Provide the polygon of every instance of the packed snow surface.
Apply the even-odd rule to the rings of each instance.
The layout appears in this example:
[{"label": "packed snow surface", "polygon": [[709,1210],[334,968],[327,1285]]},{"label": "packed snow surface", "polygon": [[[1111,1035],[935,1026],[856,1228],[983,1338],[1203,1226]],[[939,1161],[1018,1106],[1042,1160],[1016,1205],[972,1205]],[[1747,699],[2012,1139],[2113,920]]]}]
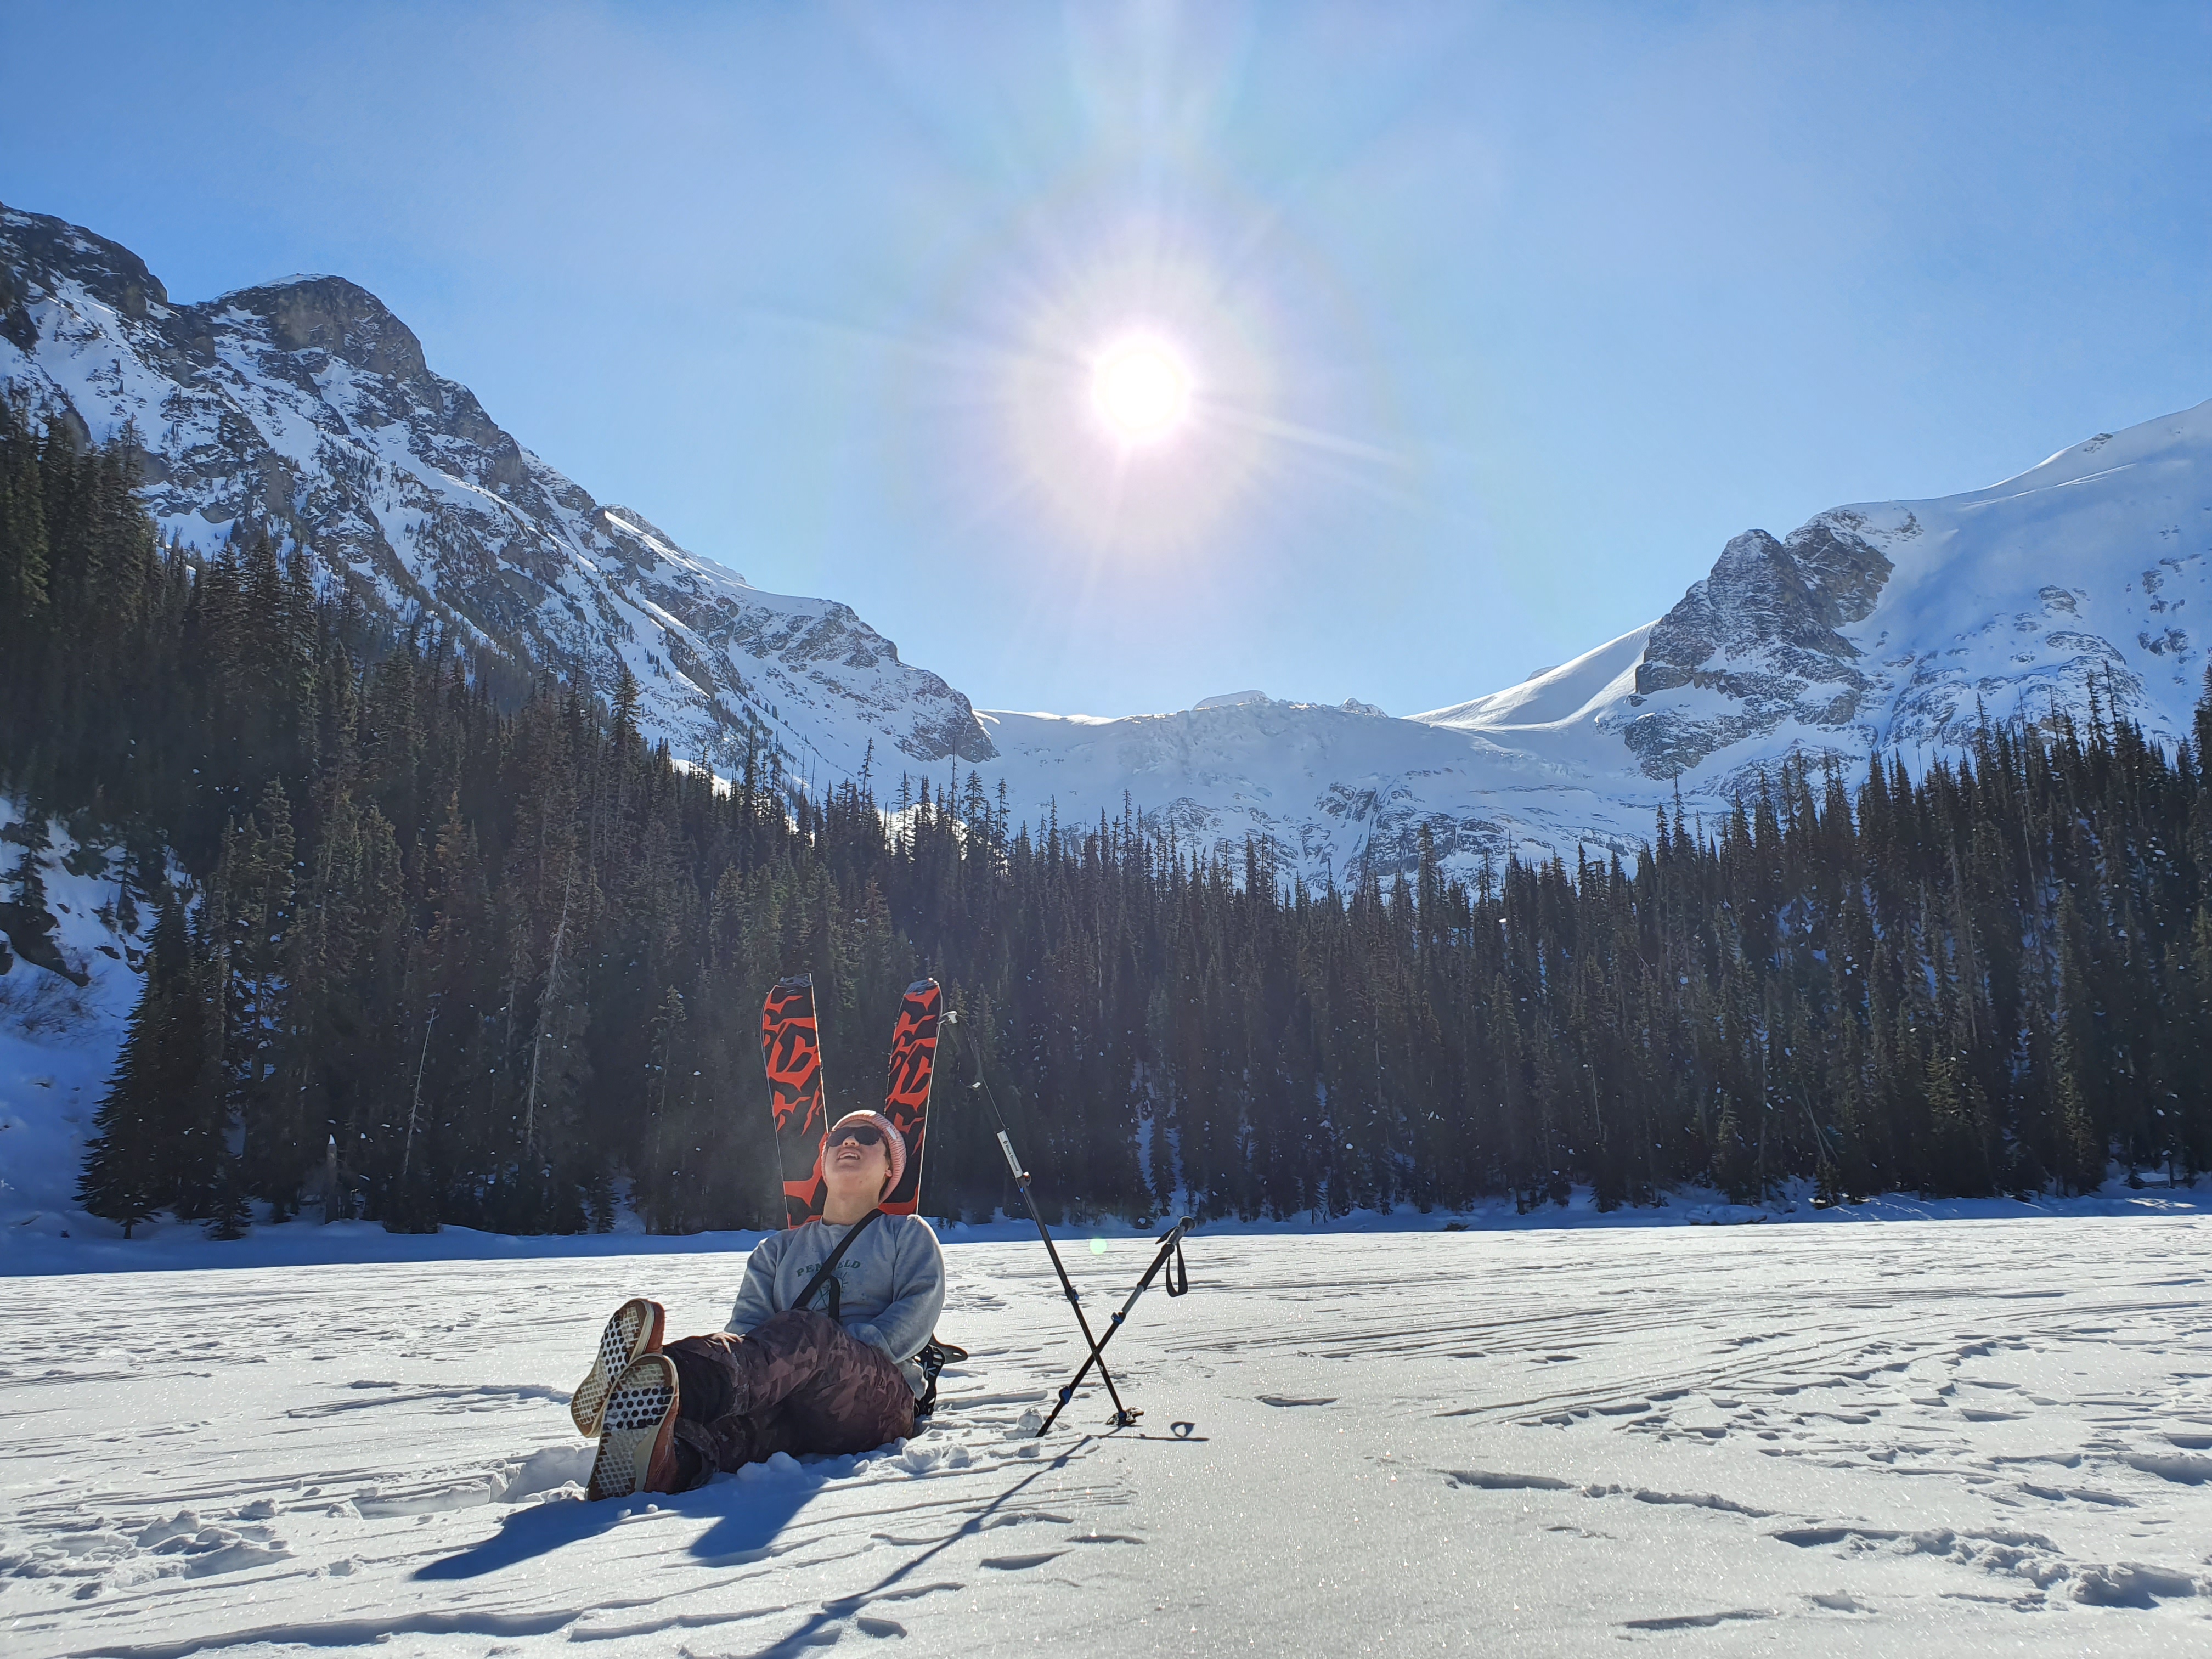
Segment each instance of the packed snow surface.
[{"label": "packed snow surface", "polygon": [[[580,1641],[612,1656],[793,1654],[832,1645],[953,1653],[1593,1653],[1625,1640],[1684,1653],[2212,1653],[2212,1322],[2204,1294],[2212,1221],[2196,1216],[1854,1224],[1850,1212],[1819,1225],[1218,1235],[1192,1240],[1188,1297],[1147,1297],[1109,1353],[1142,1425],[1111,1433],[1091,1390],[1042,1441],[1023,1426],[1082,1352],[1036,1242],[953,1243],[944,1334],[975,1355],[945,1376],[939,1416],[909,1442],[862,1457],[776,1462],[684,1495],[588,1505],[577,1493],[590,1459],[563,1410],[607,1311],[632,1292],[660,1297],[678,1332],[719,1327],[743,1262],[734,1253],[368,1263],[15,1278],[5,1291],[18,1343],[0,1370],[9,1457],[0,1477],[0,1611],[11,1656],[367,1647],[435,1656],[524,1655]],[[1097,1321],[1140,1271],[1150,1242],[1117,1237],[1068,1252]]]}]

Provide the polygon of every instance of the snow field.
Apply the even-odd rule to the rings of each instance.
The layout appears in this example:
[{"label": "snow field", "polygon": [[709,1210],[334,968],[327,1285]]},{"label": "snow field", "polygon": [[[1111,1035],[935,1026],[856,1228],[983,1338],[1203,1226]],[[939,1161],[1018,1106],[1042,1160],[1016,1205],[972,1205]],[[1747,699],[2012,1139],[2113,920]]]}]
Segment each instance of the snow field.
[{"label": "snow field", "polygon": [[[1104,1396],[1087,1389],[1045,1443],[1021,1430],[1082,1352],[1036,1243],[955,1243],[944,1335],[976,1355],[945,1377],[939,1417],[909,1443],[854,1459],[779,1460],[680,1497],[587,1505],[577,1497],[589,1460],[563,1409],[608,1310],[628,1293],[659,1295],[678,1333],[720,1326],[742,1266],[738,1255],[303,1267],[16,1278],[3,1291],[18,1340],[0,1373],[9,1458],[0,1475],[0,1624],[11,1656],[367,1647],[432,1656],[517,1654],[586,1640],[608,1655],[750,1656],[897,1640],[952,1652],[1584,1653],[1621,1638],[1694,1651],[2183,1653],[2212,1651],[2212,1322],[2203,1298],[2212,1220],[2178,1218],[1196,1237],[1190,1297],[1148,1295],[1109,1353],[1141,1429],[1107,1434]],[[1119,1238],[1066,1253],[1099,1322],[1150,1258],[1147,1240]]]}]

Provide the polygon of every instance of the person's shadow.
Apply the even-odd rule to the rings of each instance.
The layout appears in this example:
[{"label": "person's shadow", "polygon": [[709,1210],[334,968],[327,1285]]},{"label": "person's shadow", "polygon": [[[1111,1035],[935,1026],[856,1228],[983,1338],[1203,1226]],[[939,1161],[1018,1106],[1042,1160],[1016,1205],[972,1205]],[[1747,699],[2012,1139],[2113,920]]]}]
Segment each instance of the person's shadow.
[{"label": "person's shadow", "polygon": [[715,1521],[690,1547],[691,1554],[705,1565],[738,1565],[766,1551],[786,1525],[821,1488],[822,1480],[797,1480],[787,1474],[780,1480],[754,1482],[720,1478],[693,1492],[613,1501],[556,1500],[525,1506],[507,1515],[492,1536],[418,1568],[410,1577],[418,1581],[457,1581],[485,1576],[603,1534],[645,1501],[663,1510]]},{"label": "person's shadow", "polygon": [[505,1516],[496,1534],[452,1555],[426,1564],[410,1576],[416,1580],[459,1580],[480,1577],[535,1558],[573,1542],[596,1536],[613,1526],[629,1504],[558,1499],[520,1508]]},{"label": "person's shadow", "polygon": [[[703,1512],[717,1514],[718,1519],[689,1547],[691,1556],[702,1565],[736,1565],[765,1556],[776,1538],[810,1499],[829,1484],[830,1470],[808,1470],[809,1479],[795,1479],[787,1472],[775,1480],[744,1485],[726,1481],[702,1490],[699,1496],[714,1495],[714,1501],[701,1506]],[[852,1459],[836,1460],[843,1473],[850,1473]]]}]

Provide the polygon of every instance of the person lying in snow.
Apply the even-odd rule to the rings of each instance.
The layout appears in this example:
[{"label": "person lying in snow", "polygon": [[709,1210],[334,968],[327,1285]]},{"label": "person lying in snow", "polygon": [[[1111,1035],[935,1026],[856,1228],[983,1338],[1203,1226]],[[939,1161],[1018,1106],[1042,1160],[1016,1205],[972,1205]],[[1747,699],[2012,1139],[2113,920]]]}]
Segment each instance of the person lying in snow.
[{"label": "person lying in snow", "polygon": [[[778,1452],[845,1454],[869,1449],[912,1433],[924,1377],[914,1358],[929,1340],[945,1296],[943,1255],[932,1229],[918,1216],[883,1216],[873,1208],[897,1183],[907,1158],[904,1139],[883,1114],[857,1110],[841,1118],[825,1136],[822,1164],[827,1196],[821,1218],[766,1238],[752,1251],[726,1330],[661,1345],[665,1315],[659,1304],[641,1297],[624,1303],[606,1324],[592,1367],[571,1399],[571,1414],[582,1433],[600,1442],[587,1490],[590,1499],[686,1490]],[[859,1222],[870,1216],[811,1297],[808,1286]]]}]

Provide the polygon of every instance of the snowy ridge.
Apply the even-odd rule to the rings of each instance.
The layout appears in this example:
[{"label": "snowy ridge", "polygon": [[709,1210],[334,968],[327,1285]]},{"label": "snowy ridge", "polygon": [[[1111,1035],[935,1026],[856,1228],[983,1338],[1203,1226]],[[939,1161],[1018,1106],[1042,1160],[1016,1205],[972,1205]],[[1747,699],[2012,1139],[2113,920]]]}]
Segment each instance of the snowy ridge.
[{"label": "snowy ridge", "polygon": [[1914,770],[1968,744],[1982,721],[2087,720],[2094,700],[2170,744],[2186,736],[2203,688],[2212,599],[2212,403],[2078,444],[2000,485],[1940,500],[1853,504],[1823,513],[1782,540],[1757,529],[1731,539],[1711,570],[1664,617],[1504,690],[1397,720],[1247,693],[1207,699],[1187,713],[1106,720],[984,710],[1017,816],[1080,825],[1121,816],[1125,794],[1147,823],[1196,849],[1263,840],[1280,872],[1324,883],[1412,867],[1425,830],[1448,868],[1464,877],[1503,857],[1632,856],[1675,799],[1711,821],[1790,757],[1839,765],[1854,785],[1874,754],[1899,753]]},{"label": "snowy ridge", "polygon": [[1147,827],[1189,851],[1240,850],[1248,836],[1261,843],[1282,878],[1299,876],[1316,884],[1350,885],[1370,861],[1384,873],[1415,860],[1424,828],[1450,868],[1470,875],[1486,856],[1501,864],[1510,850],[1568,857],[1584,842],[1632,857],[1650,822],[1623,813],[1603,791],[1604,775],[1505,741],[1341,707],[1261,700],[1170,714],[1111,720],[986,710],[980,713],[1000,757],[980,769],[1006,778],[1012,816],[1036,824],[1052,813],[1068,829],[1095,828],[1101,812],[1118,822],[1126,798]]},{"label": "snowy ridge", "polygon": [[936,676],[899,662],[896,647],[841,603],[771,594],[682,548],[632,509],[602,505],[500,428],[466,388],[431,373],[413,333],[368,292],[338,276],[302,276],[181,306],[128,250],[57,219],[0,208],[0,382],[83,436],[105,441],[131,426],[142,446],[146,501],[167,535],[210,550],[250,526],[313,549],[331,574],[374,608],[404,619],[426,616],[515,657],[611,681],[619,659],[641,684],[641,725],[681,756],[732,774],[751,744],[776,757],[793,781],[831,782],[858,771],[872,742],[884,760],[987,759],[990,748],[965,699]]}]

